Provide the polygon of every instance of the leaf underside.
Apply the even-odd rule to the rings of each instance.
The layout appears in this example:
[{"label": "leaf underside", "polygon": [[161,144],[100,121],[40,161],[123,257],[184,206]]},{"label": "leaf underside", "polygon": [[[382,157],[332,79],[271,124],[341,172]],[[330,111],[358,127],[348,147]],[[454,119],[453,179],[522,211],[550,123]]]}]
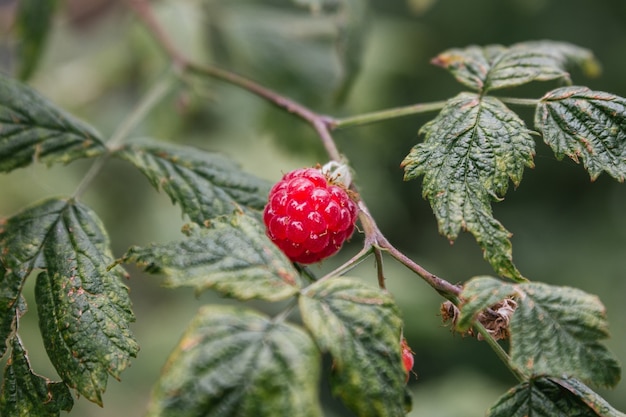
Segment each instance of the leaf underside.
[{"label": "leaf underside", "polygon": [[602,92],[593,91],[585,87],[572,86],[557,89],[549,92],[541,100],[535,111],[535,127],[542,133],[544,140],[552,149],[559,160],[566,156],[577,162],[582,162],[593,181],[604,171],[622,183],[626,175],[626,98]]},{"label": "leaf underside", "polygon": [[560,377],[565,375],[593,385],[613,387],[620,381],[621,367],[615,357],[600,341],[609,337],[605,308],[597,297],[571,287],[560,287],[539,283],[508,284],[492,277],[478,277],[469,281],[465,286],[461,295],[465,301],[461,306],[461,314],[458,324],[460,330],[467,330],[472,324],[473,318],[481,311],[508,296],[515,296],[518,306],[510,321],[510,364],[526,375],[534,376],[541,375]]},{"label": "leaf underside", "polygon": [[321,417],[318,394],[320,355],[313,341],[304,330],[294,325],[282,322],[276,323],[266,316],[251,310],[227,306],[206,306],[201,309],[172,354],[154,392],[148,412],[148,417],[193,417],[197,416],[234,417],[263,417],[268,416]]},{"label": "leaf underside", "polygon": [[579,381],[567,378],[554,378],[540,377],[516,386],[498,400],[496,404],[488,411],[488,417],[525,417],[529,416],[538,417],[624,417],[625,415],[612,407],[600,396]]},{"label": "leaf underside", "polygon": [[405,180],[412,180],[423,174],[423,196],[428,199],[437,219],[440,233],[454,241],[462,229],[472,233],[483,250],[484,255],[498,274],[515,279],[523,279],[512,261],[510,234],[492,215],[491,202],[500,199],[506,192],[510,180],[516,185],[521,181],[524,168],[533,166],[534,142],[521,119],[496,98],[479,96],[472,93],[461,93],[449,101],[436,118],[424,125],[420,131],[424,136],[424,141],[414,147],[402,163],[405,171]]},{"label": "leaf underside", "polygon": [[113,261],[104,227],[95,214],[85,206],[73,200],[49,199],[29,208],[6,220],[0,235],[1,262],[6,268],[5,278],[2,283],[12,288],[20,288],[27,276],[36,268],[44,269],[38,275],[35,289],[40,328],[48,356],[65,383],[93,402],[101,404],[101,394],[105,391],[108,374],[119,379],[120,373],[130,364],[130,357],[137,355],[138,346],[130,331],[129,324],[134,320],[127,288],[120,280],[127,275],[120,266],[108,269]]},{"label": "leaf underside", "polygon": [[267,201],[267,197],[271,184],[252,175],[245,173],[233,162],[220,155],[206,152],[196,148],[170,145],[148,140],[142,140],[128,144],[114,154],[131,162],[146,176],[155,188],[164,190],[174,202],[179,204],[183,212],[193,221],[200,224],[217,216],[229,214],[239,208],[246,210],[262,210]]},{"label": "leaf underside", "polygon": [[284,299],[297,293],[302,285],[300,276],[291,263],[280,250],[268,239],[256,220],[239,212],[231,216],[212,221],[209,228],[192,225],[186,229],[187,236],[184,240],[158,245],[152,245],[145,248],[132,247],[124,257],[124,262],[134,262],[154,273],[164,273],[167,277],[167,283],[173,287],[190,286],[200,291],[212,288],[226,295],[244,300],[258,298],[273,301]]},{"label": "leaf underside", "polygon": [[404,392],[405,374],[400,355],[401,321],[398,310],[390,295],[378,289],[364,284],[359,280],[342,277],[336,277],[329,280],[320,281],[309,286],[299,301],[302,319],[320,347],[332,355],[334,362],[332,380],[333,393],[339,396],[358,416],[396,416],[405,414]]},{"label": "leaf underside", "polygon": [[69,115],[28,87],[6,77],[0,73],[0,172],[8,172],[40,160],[46,164],[59,163],[68,163],[79,158],[91,158],[104,153],[106,148],[97,132],[89,126]]}]

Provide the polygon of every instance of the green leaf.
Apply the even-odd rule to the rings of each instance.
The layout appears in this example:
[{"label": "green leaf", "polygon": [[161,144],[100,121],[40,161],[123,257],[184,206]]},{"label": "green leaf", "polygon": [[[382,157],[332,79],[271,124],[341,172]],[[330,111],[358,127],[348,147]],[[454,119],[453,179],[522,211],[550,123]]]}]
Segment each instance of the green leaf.
[{"label": "green leaf", "polygon": [[167,274],[168,279],[167,284],[173,287],[184,286],[193,286],[199,291],[212,288],[226,295],[244,300],[255,298],[275,301],[287,298],[297,293],[302,285],[300,276],[291,263],[280,250],[266,236],[256,220],[241,213],[237,213],[230,217],[211,221],[209,229],[193,224],[188,226],[185,231],[188,236],[183,240],[144,248],[136,247],[131,248],[122,260],[126,262],[136,262],[150,272]]},{"label": "green leaf", "polygon": [[104,227],[93,211],[73,200],[50,199],[23,211],[8,219],[0,236],[1,262],[20,284],[34,268],[46,269],[38,275],[35,289],[40,328],[48,356],[65,383],[90,400],[101,404],[101,393],[106,389],[107,373],[119,379],[120,372],[129,365],[129,357],[137,355],[138,347],[130,332],[129,325],[134,319],[130,306],[127,287],[120,280],[126,275],[121,267],[107,268],[113,261]]},{"label": "green leaf", "polygon": [[598,341],[609,337],[605,308],[597,297],[571,287],[560,287],[539,283],[527,283],[513,284],[505,283],[489,277],[478,277],[471,280],[465,285],[461,295],[465,302],[461,305],[460,330],[467,329],[471,323],[471,318],[475,317],[479,312],[505,297],[515,296],[518,306],[510,321],[510,356],[511,364],[526,375],[568,376],[579,379],[587,383],[604,386],[614,386],[619,382],[621,371],[619,363],[608,349]]},{"label": "green leaf", "polygon": [[488,417],[525,417],[529,416],[536,417],[624,417],[625,415],[612,407],[602,398],[583,384],[575,379],[564,379],[540,377],[518,385],[503,396],[498,401],[488,412]]},{"label": "green leaf", "polygon": [[622,183],[626,175],[626,98],[602,92],[592,91],[585,87],[574,87],[558,88],[546,94],[537,106],[535,116],[535,126],[543,135],[545,141],[552,149],[558,159],[568,156],[577,163],[581,161],[594,181],[604,171]]},{"label": "green leaf", "polygon": [[41,268],[46,267],[39,256],[48,230],[53,228],[67,203],[60,200],[51,200],[41,205],[27,210],[8,219],[3,219],[0,225],[0,338],[0,351],[3,356],[6,351],[5,341],[9,338],[14,329],[16,319],[27,309],[21,298],[21,291],[25,281],[34,268]]},{"label": "green leaf", "polygon": [[7,341],[16,330],[17,320],[26,312],[26,304],[21,296],[22,280],[7,272],[4,266],[0,262],[0,358],[2,358],[7,350]]},{"label": "green leaf", "polygon": [[57,0],[21,0],[18,4],[18,9],[16,23],[20,39],[19,51],[20,59],[20,67],[18,73],[20,79],[25,80],[29,79],[36,69],[44,50],[46,40],[51,27],[52,21],[57,4]]},{"label": "green leaf", "polygon": [[372,416],[382,417],[404,415],[404,392],[405,374],[400,354],[401,321],[398,310],[392,298],[388,293],[364,284],[359,280],[342,277],[336,277],[331,279],[318,281],[305,289],[299,301],[302,319],[320,347],[331,354],[334,361],[332,386],[334,394],[339,396],[360,417]]},{"label": "green leaf", "polygon": [[492,215],[491,201],[499,199],[507,190],[510,179],[516,186],[520,183],[525,165],[533,167],[534,143],[522,120],[497,99],[492,97],[481,97],[472,93],[461,93],[450,100],[435,119],[424,125],[420,131],[425,136],[424,142],[416,145],[402,163],[405,170],[405,180],[412,180],[423,174],[423,196],[428,199],[437,219],[440,233],[454,241],[462,229],[472,233],[483,250],[484,255],[498,274],[516,279],[523,278],[513,263],[510,234]]},{"label": "green leaf", "polygon": [[145,174],[155,188],[164,190],[174,202],[180,204],[182,210],[192,221],[201,224],[208,220],[224,214],[230,214],[239,207],[248,210],[262,210],[267,201],[267,197],[271,184],[252,175],[245,173],[233,162],[219,155],[205,152],[196,148],[170,145],[144,140],[128,144],[116,154],[131,162]]},{"label": "green leaf", "polygon": [[0,415],[15,417],[49,417],[60,416],[60,410],[69,411],[73,408],[73,399],[67,386],[61,382],[54,382],[36,374],[32,370],[26,353],[19,338],[15,337],[12,341],[12,353],[11,358],[6,365],[3,384],[0,390]]},{"label": "green leaf", "polygon": [[0,73],[0,172],[8,172],[14,169],[26,166],[37,160],[48,164],[57,163],[68,163],[79,158],[95,157],[105,152],[106,148],[97,132],[89,126],[79,121],[50,102],[28,87],[6,77]]},{"label": "green leaf", "polygon": [[149,417],[193,417],[197,416],[242,417],[284,416],[297,417],[321,417],[318,394],[320,354],[310,336],[298,326],[272,320],[264,315],[250,310],[228,306],[206,306],[201,309],[170,357],[167,365],[155,389],[148,413]]},{"label": "green leaf", "polygon": [[458,81],[467,86],[478,91],[485,92],[491,90],[514,87],[534,81],[544,81],[556,79],[562,79],[569,83],[571,78],[566,70],[568,66],[575,64],[581,67],[590,75],[595,75],[599,70],[599,65],[589,50],[568,43],[549,41],[534,41],[515,44],[509,47],[498,45],[489,45],[484,47],[472,46],[462,49],[456,48],[445,51],[433,59],[433,63],[446,69],[452,73]]}]

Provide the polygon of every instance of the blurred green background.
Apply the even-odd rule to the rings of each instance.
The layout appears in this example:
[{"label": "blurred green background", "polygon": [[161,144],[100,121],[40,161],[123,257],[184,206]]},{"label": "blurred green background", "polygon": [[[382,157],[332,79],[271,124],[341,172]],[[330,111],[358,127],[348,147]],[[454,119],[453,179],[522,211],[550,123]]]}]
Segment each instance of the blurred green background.
[{"label": "blurred green background", "polygon": [[[349,12],[341,23],[349,35],[338,46],[336,21],[283,0],[170,0],[155,2],[160,18],[181,48],[202,62],[212,62],[250,77],[314,109],[340,117],[392,107],[449,98],[463,89],[448,73],[429,64],[430,59],[447,48],[546,39],[565,41],[591,49],[604,67],[598,79],[587,79],[573,69],[573,82],[626,97],[626,2],[622,0],[371,0],[368,13],[360,0],[348,0]],[[495,216],[511,231],[515,264],[530,279],[558,285],[571,285],[600,296],[607,308],[612,337],[607,343],[623,364],[626,360],[626,216],[626,186],[603,175],[592,184],[583,168],[570,161],[557,162],[549,149],[538,139],[534,170],[527,170],[520,186],[494,207]],[[142,27],[138,26],[121,1],[107,0],[62,0],[42,65],[30,83],[56,103],[110,135],[147,90],[167,71],[168,64]],[[297,119],[236,88],[212,80],[192,81],[167,97],[135,131],[134,136],[148,136],[225,153],[241,163],[245,169],[273,182],[289,169],[324,162],[324,153],[311,129]],[[403,182],[400,162],[418,140],[417,131],[434,113],[337,131],[334,138],[353,166],[362,195],[389,240],[431,271],[455,283],[492,272],[471,236],[463,235],[452,245],[438,235],[434,216],[421,196],[420,181]],[[485,343],[451,334],[438,317],[440,298],[418,278],[390,259],[385,262],[387,282],[403,313],[407,338],[416,355],[416,377],[409,382],[415,408],[410,415],[436,417],[479,416],[515,382]],[[133,327],[142,349],[121,383],[111,379],[102,408],[78,399],[71,416],[137,416],[143,413],[151,388],[172,348],[199,306],[208,302],[229,302],[209,292],[195,297],[192,291],[163,289],[161,280],[129,267],[131,295],[138,320]],[[164,194],[155,193],[143,176],[122,162],[111,160],[85,194],[84,201],[96,210],[108,228],[116,257],[122,255],[130,245],[177,239],[185,220]],[[67,166],[44,167],[37,165],[0,176],[0,217],[8,216],[46,196],[72,193],[91,163],[79,161]],[[19,328],[36,371],[47,376],[55,375],[46,358],[38,332],[30,279],[24,292],[31,305]],[[15,54],[21,40],[11,31],[16,1],[0,0],[0,65],[8,73],[17,65]],[[311,269],[320,274],[347,260],[362,243],[357,235],[339,256]],[[539,83],[511,91],[510,95],[535,98],[559,84]],[[598,391],[617,408],[626,411],[626,383],[613,390]],[[375,284],[376,272],[370,260],[350,273]],[[350,414],[322,388],[329,416]],[[357,78],[346,78],[343,69],[356,67],[363,52]],[[348,81],[352,87],[342,103],[337,100],[338,92]],[[533,119],[530,111],[514,107],[528,122]]]}]

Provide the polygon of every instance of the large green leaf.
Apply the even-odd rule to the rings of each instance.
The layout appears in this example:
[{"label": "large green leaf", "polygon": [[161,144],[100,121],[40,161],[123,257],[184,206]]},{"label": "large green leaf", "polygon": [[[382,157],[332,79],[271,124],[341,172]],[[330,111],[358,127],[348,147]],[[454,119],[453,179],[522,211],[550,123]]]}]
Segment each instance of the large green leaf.
[{"label": "large green leaf", "polygon": [[334,360],[333,373],[333,392],[361,417],[374,416],[378,417],[403,415],[405,411],[404,394],[404,386],[406,374],[402,364],[400,352],[401,321],[398,310],[391,296],[382,290],[363,284],[360,280],[342,277],[337,277],[316,282],[304,290],[299,302],[302,318],[306,326],[313,334],[318,345],[324,350],[330,352]]},{"label": "large green leaf", "polygon": [[149,417],[194,417],[198,416],[233,417],[262,417],[266,416],[315,417],[321,416],[318,393],[320,354],[310,336],[299,327],[279,321],[275,321],[255,311],[227,306],[206,306],[201,309],[170,357],[167,365],[155,389],[148,413]]},{"label": "large green leaf", "polygon": [[108,373],[119,379],[120,374],[129,364],[129,358],[136,355],[138,347],[129,330],[130,322],[134,320],[126,287],[120,280],[126,275],[121,267],[107,268],[114,261],[110,252],[108,238],[101,222],[91,210],[74,200],[49,199],[23,211],[7,220],[0,237],[1,263],[11,270],[7,278],[14,284],[19,281],[19,287],[34,268],[46,269],[38,275],[35,289],[40,328],[48,355],[64,382],[90,400],[101,404],[101,393],[105,390]]},{"label": "large green leaf", "polygon": [[99,135],[95,130],[66,113],[28,87],[8,78],[0,73],[0,172],[7,172],[30,164],[38,160],[48,164],[57,162],[68,163],[79,158],[92,157],[102,154],[106,149]]},{"label": "large green leaf", "polygon": [[565,379],[540,377],[518,385],[503,396],[497,402],[488,412],[488,417],[622,417],[626,415],[615,409],[596,393],[580,382],[574,379]]},{"label": "large green leaf", "polygon": [[566,70],[568,66],[575,64],[583,68],[588,74],[593,75],[599,71],[599,65],[589,50],[568,43],[548,41],[536,41],[515,44],[509,47],[498,45],[489,45],[484,47],[472,46],[461,49],[456,48],[445,51],[432,60],[434,64],[444,67],[452,73],[458,81],[471,88],[483,92],[491,90],[514,87],[534,81],[543,81],[555,79],[563,79],[570,83],[569,74]]},{"label": "large green leaf", "polygon": [[61,382],[54,382],[36,374],[32,370],[26,353],[19,338],[16,336],[11,342],[12,350],[11,359],[7,363],[4,375],[4,379],[0,393],[0,415],[15,417],[59,417],[61,410],[70,411],[73,406],[73,399],[67,386]]},{"label": "large green leaf", "polygon": [[554,90],[543,96],[535,112],[535,126],[543,135],[545,141],[553,150],[557,158],[569,157],[576,162],[581,161],[593,180],[605,171],[622,183],[626,175],[626,98],[602,92],[593,91],[585,87],[572,86]]},{"label": "large green leaf", "polygon": [[534,143],[522,120],[497,99],[492,97],[481,97],[472,93],[461,93],[449,101],[436,118],[423,126],[420,133],[425,135],[424,141],[413,148],[402,164],[405,170],[405,180],[412,180],[423,174],[423,196],[428,199],[437,219],[440,233],[454,241],[462,229],[472,233],[483,250],[485,258],[489,261],[498,274],[521,280],[521,275],[512,262],[510,234],[492,215],[491,201],[498,199],[506,193],[510,179],[516,186],[521,181],[524,167],[533,165]]},{"label": "large green leaf", "polygon": [[208,220],[221,215],[232,213],[237,207],[260,210],[264,207],[271,184],[252,175],[245,173],[233,162],[220,155],[209,153],[196,148],[177,146],[143,140],[126,145],[115,154],[131,162],[145,174],[156,189],[162,188],[174,202],[180,204],[182,210],[192,221],[201,224]]},{"label": "large green leaf", "polygon": [[24,80],[29,79],[36,69],[44,50],[46,40],[51,27],[52,21],[57,4],[57,0],[21,0],[18,4],[18,10],[16,22],[20,40],[19,49],[20,65],[18,73],[20,79]]},{"label": "large green leaf", "polygon": [[131,248],[122,260],[126,262],[135,262],[154,273],[166,273],[170,286],[193,286],[199,291],[209,288],[213,288],[227,295],[245,300],[253,298],[258,298],[273,301],[284,299],[297,293],[302,285],[300,276],[291,263],[285,256],[266,236],[257,221],[243,214],[239,213],[230,217],[211,221],[209,229],[193,224],[186,228],[187,237],[183,240],[144,248],[136,247]]},{"label": "large green leaf", "polygon": [[599,341],[609,336],[607,319],[604,307],[598,298],[575,288],[551,286],[543,283],[529,283],[511,284],[489,277],[478,277],[469,281],[464,287],[461,295],[464,301],[461,307],[461,316],[458,323],[460,330],[466,330],[471,324],[473,319],[479,312],[505,297],[515,296],[518,306],[510,321],[510,357],[512,365],[527,375],[567,376],[579,379],[587,383],[604,386],[613,386],[618,383],[621,373],[620,366],[614,355]]}]

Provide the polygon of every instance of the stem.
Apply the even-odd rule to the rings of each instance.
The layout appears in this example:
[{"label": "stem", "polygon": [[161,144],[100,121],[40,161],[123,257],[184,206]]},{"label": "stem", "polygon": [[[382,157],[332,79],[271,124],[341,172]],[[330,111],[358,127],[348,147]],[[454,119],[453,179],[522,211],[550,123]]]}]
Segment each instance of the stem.
[{"label": "stem", "polygon": [[496,354],[520,383],[528,380],[528,378],[522,373],[511,365],[509,356],[499,343],[496,341],[482,324],[478,322],[475,323],[475,328],[487,343],[494,351]]},{"label": "stem", "polygon": [[496,97],[500,100],[505,103],[516,105],[534,107],[538,105],[540,101],[539,99],[527,99],[523,98],[505,97]]},{"label": "stem", "polygon": [[174,78],[170,76],[168,71],[150,89],[122,123],[118,127],[107,142],[107,146],[108,152],[96,160],[85,175],[74,192],[72,198],[77,199],[85,191],[88,186],[98,174],[105,164],[112,152],[145,117],[149,112],[169,91],[173,83]]},{"label": "stem", "polygon": [[[355,267],[360,263],[366,259],[374,249],[372,246],[366,245],[355,255],[349,260],[334,270],[321,277],[317,282],[324,281],[344,274]],[[306,294],[308,287],[307,287],[302,290],[302,294]]]},{"label": "stem", "polygon": [[342,128],[367,124],[400,117],[416,114],[441,110],[448,101],[435,101],[437,102],[426,103],[422,103],[379,111],[337,119],[333,119],[329,122],[331,129]]}]

